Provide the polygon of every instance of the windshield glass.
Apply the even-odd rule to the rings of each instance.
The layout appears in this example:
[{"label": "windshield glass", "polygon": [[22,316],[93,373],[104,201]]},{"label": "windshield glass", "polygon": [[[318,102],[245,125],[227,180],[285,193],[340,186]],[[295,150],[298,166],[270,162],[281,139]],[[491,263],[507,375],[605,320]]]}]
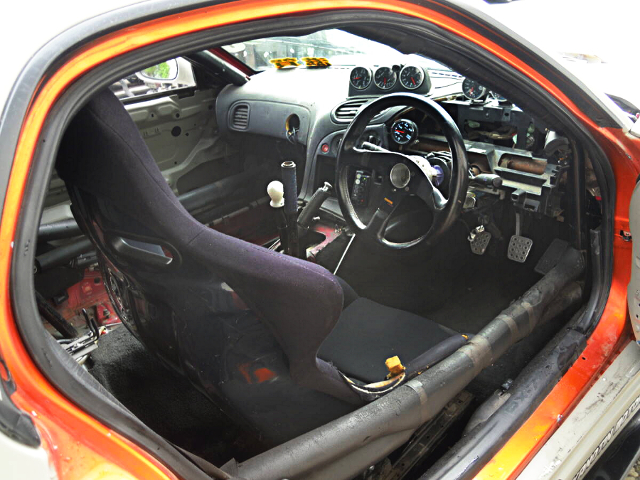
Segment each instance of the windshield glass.
[{"label": "windshield glass", "polygon": [[[265,38],[224,46],[225,50],[255,70],[266,70],[274,67],[270,60],[280,58],[293,57],[299,59],[306,57],[320,57],[327,58],[332,65],[341,66],[353,66],[357,65],[402,63],[405,55],[386,45],[337,29],[331,29],[315,32],[308,35],[296,37],[292,36]],[[435,61],[421,57],[415,56],[417,61],[431,70],[449,70]]]},{"label": "windshield glass", "polygon": [[628,0],[609,0],[605,2],[585,2],[581,0],[551,0],[521,1],[502,4],[492,4],[479,0],[464,0],[469,4],[483,11],[556,59],[581,80],[593,88],[613,96],[622,97],[640,108],[640,96],[634,82],[640,73],[640,65],[634,60],[633,47],[637,42],[637,16],[631,6],[637,4]]}]

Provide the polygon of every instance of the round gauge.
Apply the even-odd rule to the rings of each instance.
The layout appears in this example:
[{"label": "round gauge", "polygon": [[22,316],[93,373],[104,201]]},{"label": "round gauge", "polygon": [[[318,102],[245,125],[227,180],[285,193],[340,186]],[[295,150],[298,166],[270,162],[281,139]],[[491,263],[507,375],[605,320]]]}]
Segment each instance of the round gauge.
[{"label": "round gauge", "polygon": [[359,90],[364,90],[370,85],[372,76],[370,68],[362,67],[356,67],[351,70],[350,76],[350,82],[353,87]]},{"label": "round gauge", "polygon": [[392,124],[391,129],[391,135],[393,140],[397,143],[403,145],[409,143],[412,139],[416,138],[418,131],[417,125],[413,122],[409,120],[403,119],[399,119]]},{"label": "round gauge", "polygon": [[480,100],[487,95],[488,91],[485,87],[481,85],[476,81],[469,78],[465,78],[462,84],[463,93],[468,99],[473,100]]},{"label": "round gauge", "polygon": [[499,102],[508,102],[508,99],[502,95],[497,92],[493,91],[491,91],[490,94],[490,96]]},{"label": "round gauge", "polygon": [[377,87],[383,90],[387,90],[393,88],[395,85],[397,80],[397,76],[395,72],[389,67],[379,67],[376,71],[374,77],[374,82]]},{"label": "round gauge", "polygon": [[414,66],[407,66],[403,67],[400,73],[400,82],[403,87],[407,89],[412,90],[419,88],[422,84],[424,80],[424,72],[421,68]]}]

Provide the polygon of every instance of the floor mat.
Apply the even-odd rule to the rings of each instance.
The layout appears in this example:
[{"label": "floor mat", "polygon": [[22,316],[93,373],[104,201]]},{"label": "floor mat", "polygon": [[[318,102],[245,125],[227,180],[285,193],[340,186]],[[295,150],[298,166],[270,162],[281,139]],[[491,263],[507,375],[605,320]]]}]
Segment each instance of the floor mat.
[{"label": "floor mat", "polygon": [[[443,245],[444,252],[419,252],[411,255],[393,256],[378,252],[364,243],[360,238],[356,237],[343,260],[338,273],[359,295],[385,305],[409,311],[421,315],[442,305],[445,300],[445,296],[452,288],[452,281],[461,266],[455,257],[453,246]],[[318,257],[318,262],[333,272],[347,242],[341,237],[340,242],[336,241],[329,245]]]},{"label": "floor mat", "polygon": [[[374,251],[355,239],[338,272],[360,295],[386,305],[412,312],[463,333],[477,333],[498,314],[538,281],[542,276],[534,272],[533,268],[546,248],[543,242],[524,264],[511,261],[506,258],[506,245],[499,245],[496,251],[504,254],[478,256],[471,253],[464,230],[454,227],[431,252],[392,257]],[[525,366],[569,319],[576,307],[540,327],[525,339],[510,347],[508,351],[492,365],[481,372],[467,388],[480,399],[488,397],[508,379],[514,379]],[[327,247],[325,255],[317,257],[319,262],[333,271],[348,242],[345,236]]]}]

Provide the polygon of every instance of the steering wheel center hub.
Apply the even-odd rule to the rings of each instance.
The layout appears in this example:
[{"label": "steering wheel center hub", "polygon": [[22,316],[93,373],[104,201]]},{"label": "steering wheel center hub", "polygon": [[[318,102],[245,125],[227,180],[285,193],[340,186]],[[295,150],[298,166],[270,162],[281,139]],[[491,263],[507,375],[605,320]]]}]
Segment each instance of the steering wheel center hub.
[{"label": "steering wheel center hub", "polygon": [[393,186],[398,189],[402,189],[406,187],[411,179],[411,173],[409,167],[403,163],[398,163],[392,167],[390,174],[390,180]]}]

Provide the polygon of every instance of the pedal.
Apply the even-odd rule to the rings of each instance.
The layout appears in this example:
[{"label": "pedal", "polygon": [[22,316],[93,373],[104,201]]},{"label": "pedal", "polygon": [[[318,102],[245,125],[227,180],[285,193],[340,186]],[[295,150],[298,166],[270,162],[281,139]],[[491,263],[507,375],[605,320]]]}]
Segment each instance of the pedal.
[{"label": "pedal", "polygon": [[516,233],[511,238],[509,243],[507,255],[508,259],[521,263],[525,262],[533,246],[533,240],[521,235],[521,214],[516,212]]},{"label": "pedal", "polygon": [[484,224],[474,228],[470,233],[468,239],[470,243],[471,252],[477,255],[483,255],[486,251],[489,243],[492,237],[492,234],[484,229]]},{"label": "pedal", "polygon": [[531,250],[534,241],[529,238],[517,235],[513,235],[511,238],[509,243],[507,255],[510,260],[518,262],[523,263],[525,262]]}]

